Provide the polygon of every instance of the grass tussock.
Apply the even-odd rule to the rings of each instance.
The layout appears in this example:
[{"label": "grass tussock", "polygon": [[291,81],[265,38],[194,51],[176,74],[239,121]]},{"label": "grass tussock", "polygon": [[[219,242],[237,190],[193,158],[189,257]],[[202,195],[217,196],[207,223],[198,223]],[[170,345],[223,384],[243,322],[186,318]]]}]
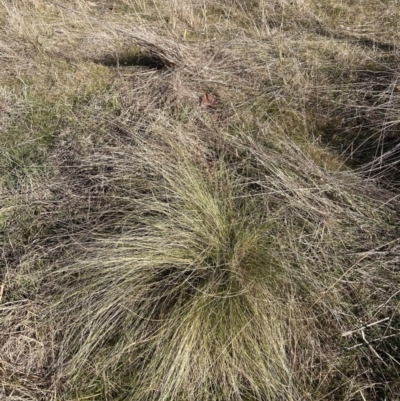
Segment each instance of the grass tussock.
[{"label": "grass tussock", "polygon": [[[397,85],[399,12],[395,2],[385,2],[385,19],[377,2],[295,1],[258,2],[173,0],[169,5],[162,1],[123,0],[111,2],[0,1],[0,85],[1,172],[0,237],[1,242],[0,297],[0,398],[7,400],[125,400],[150,401],[395,400],[400,390],[399,365],[399,300],[398,107]],[[204,107],[202,99],[212,99],[212,107]]]},{"label": "grass tussock", "polygon": [[[321,340],[328,341],[329,335],[321,333],[316,339],[308,335],[308,330],[318,333],[320,325],[328,325],[337,335],[353,322],[347,311],[351,296],[356,296],[358,284],[342,287],[340,280],[354,276],[352,270],[344,272],[343,263],[363,271],[362,258],[343,257],[348,245],[345,241],[362,241],[363,236],[356,228],[362,222],[371,224],[370,235],[380,227],[372,228],[371,211],[354,195],[350,195],[334,177],[325,175],[326,188],[315,195],[307,176],[322,172],[294,148],[289,146],[285,161],[279,152],[257,149],[257,145],[240,143],[247,154],[247,166],[253,165],[251,174],[243,172],[240,159],[229,153],[235,149],[228,141],[214,166],[198,160],[198,154],[182,147],[191,140],[171,137],[162,131],[159,135],[143,139],[131,133],[134,144],[124,150],[108,149],[107,163],[102,158],[104,151],[85,163],[92,169],[107,164],[111,172],[102,177],[104,187],[125,200],[124,210],[109,208],[105,230],[120,234],[113,237],[100,232],[95,236],[93,245],[86,247],[84,260],[61,268],[50,275],[51,292],[56,294],[55,312],[66,329],[59,357],[65,361],[63,374],[71,380],[82,380],[88,388],[97,387],[105,374],[112,396],[133,399],[220,399],[297,399],[304,396],[305,389],[322,374],[325,359],[317,363],[310,378],[309,349],[322,347]],[[339,358],[334,365],[341,360],[331,349],[329,358]],[[302,179],[299,165],[308,170]],[[296,357],[288,352],[288,347],[296,349]],[[258,174],[258,182],[251,181]]]}]

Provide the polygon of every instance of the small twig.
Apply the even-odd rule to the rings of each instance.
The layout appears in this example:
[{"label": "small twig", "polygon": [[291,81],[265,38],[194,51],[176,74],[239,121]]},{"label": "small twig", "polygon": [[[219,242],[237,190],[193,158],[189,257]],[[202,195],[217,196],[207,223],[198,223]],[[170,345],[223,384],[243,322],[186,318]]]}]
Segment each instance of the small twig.
[{"label": "small twig", "polygon": [[[389,338],[394,337],[399,335],[397,334],[393,334],[384,337],[371,340],[370,343],[381,341],[386,339]],[[346,347],[347,350],[349,350],[361,347],[361,346],[365,345],[364,343],[360,343],[350,347]]]},{"label": "small twig", "polygon": [[364,341],[368,346],[373,354],[386,366],[388,366],[387,365],[382,358],[376,351],[368,341],[365,336],[364,330],[362,330],[361,333],[362,333],[362,337]]},{"label": "small twig", "polygon": [[361,327],[354,330],[348,331],[342,333],[342,337],[344,337],[350,335],[359,331],[363,331],[364,329],[378,324],[386,321],[389,320],[389,317],[387,317],[385,318],[380,320],[372,323],[367,324]]},{"label": "small twig", "polygon": [[400,362],[388,353],[385,351],[383,351],[388,357],[398,365],[400,366]]},{"label": "small twig", "polygon": [[0,303],[1,303],[4,291],[4,284],[5,283],[1,284],[0,289]]}]

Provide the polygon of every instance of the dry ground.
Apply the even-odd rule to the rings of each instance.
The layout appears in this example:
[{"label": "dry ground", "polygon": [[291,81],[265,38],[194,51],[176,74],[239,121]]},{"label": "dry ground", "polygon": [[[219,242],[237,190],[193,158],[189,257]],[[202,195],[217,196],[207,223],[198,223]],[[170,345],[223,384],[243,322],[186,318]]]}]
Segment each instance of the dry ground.
[{"label": "dry ground", "polygon": [[400,400],[400,232],[399,228],[400,84],[400,5],[396,0],[275,0],[130,0],[100,1],[0,0],[0,330],[0,400],[36,400],[239,401]]}]

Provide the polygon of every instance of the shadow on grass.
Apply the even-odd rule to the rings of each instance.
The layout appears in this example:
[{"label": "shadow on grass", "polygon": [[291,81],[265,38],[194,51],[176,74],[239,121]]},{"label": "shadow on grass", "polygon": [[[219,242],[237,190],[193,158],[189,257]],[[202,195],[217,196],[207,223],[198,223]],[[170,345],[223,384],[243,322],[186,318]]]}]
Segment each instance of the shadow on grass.
[{"label": "shadow on grass", "polygon": [[398,50],[398,46],[393,44],[369,38],[363,37],[358,37],[355,35],[348,33],[338,32],[334,30],[328,28],[317,22],[316,27],[316,33],[321,36],[334,39],[334,40],[347,42],[363,47],[384,52],[393,52]]},{"label": "shadow on grass", "polygon": [[395,68],[389,68],[378,70],[363,70],[356,73],[355,77],[346,89],[347,93],[344,97],[329,100],[330,104],[321,114],[320,125],[321,140],[327,145],[344,155],[349,166],[358,169],[368,177],[378,179],[383,186],[392,189],[400,190],[400,120],[397,115],[400,107],[400,78]]},{"label": "shadow on grass", "polygon": [[109,54],[95,61],[98,63],[108,67],[125,67],[138,66],[145,67],[149,69],[161,70],[167,67],[164,61],[159,57],[155,55],[149,53],[135,52],[128,52],[121,55],[115,55]]}]

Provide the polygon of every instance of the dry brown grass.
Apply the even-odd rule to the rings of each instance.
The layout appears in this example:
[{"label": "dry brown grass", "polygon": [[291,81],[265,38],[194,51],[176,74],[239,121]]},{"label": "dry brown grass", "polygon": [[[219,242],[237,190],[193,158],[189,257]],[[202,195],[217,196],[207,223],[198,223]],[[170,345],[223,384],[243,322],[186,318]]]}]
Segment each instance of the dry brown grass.
[{"label": "dry brown grass", "polygon": [[[398,152],[399,110],[398,82],[399,8],[395,1],[236,1],[152,0],[84,1],[6,0],[0,1],[0,146],[1,199],[0,212],[1,266],[0,275],[0,398],[9,401],[32,400],[162,400],[166,401],[367,400],[396,400],[400,391],[399,365],[400,361]],[[216,105],[210,110],[200,105],[203,94],[215,95]]]}]

